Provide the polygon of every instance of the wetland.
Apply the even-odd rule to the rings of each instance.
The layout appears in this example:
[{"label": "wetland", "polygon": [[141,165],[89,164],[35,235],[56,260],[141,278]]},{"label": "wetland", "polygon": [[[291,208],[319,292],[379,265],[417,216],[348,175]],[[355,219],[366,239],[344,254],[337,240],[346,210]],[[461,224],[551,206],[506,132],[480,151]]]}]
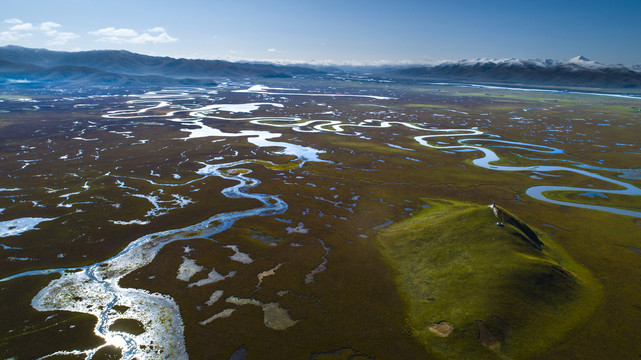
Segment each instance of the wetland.
[{"label": "wetland", "polygon": [[388,82],[293,78],[222,82],[211,87],[179,87],[110,94],[52,92],[0,95],[0,358],[244,359],[481,359],[636,358],[641,355],[641,266],[641,126],[640,97],[600,93],[541,91],[535,89],[394,81]]}]

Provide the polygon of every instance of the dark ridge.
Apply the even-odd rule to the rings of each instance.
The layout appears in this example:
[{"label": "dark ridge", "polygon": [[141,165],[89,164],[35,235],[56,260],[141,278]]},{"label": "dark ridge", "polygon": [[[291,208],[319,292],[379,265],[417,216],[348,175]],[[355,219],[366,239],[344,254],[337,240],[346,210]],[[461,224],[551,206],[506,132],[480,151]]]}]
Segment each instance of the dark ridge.
[{"label": "dark ridge", "polygon": [[539,238],[535,232],[526,224],[504,209],[500,208],[504,215],[504,223],[508,224],[519,231],[514,234],[521,238],[523,241],[539,250],[541,250],[543,246],[543,242]]}]

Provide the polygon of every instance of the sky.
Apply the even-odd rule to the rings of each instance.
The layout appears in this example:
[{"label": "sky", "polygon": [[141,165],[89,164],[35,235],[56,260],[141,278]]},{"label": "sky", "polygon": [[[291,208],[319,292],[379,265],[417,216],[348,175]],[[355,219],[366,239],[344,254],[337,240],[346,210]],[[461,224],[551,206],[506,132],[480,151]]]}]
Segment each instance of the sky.
[{"label": "sky", "polygon": [[502,59],[509,58],[566,60],[578,55],[606,64],[641,64],[641,0],[540,0],[536,1],[500,0],[391,0],[126,0],[0,0],[0,46],[11,45],[66,51],[106,49],[122,49],[145,54],[189,58],[332,64],[434,63],[439,61],[484,58]]}]

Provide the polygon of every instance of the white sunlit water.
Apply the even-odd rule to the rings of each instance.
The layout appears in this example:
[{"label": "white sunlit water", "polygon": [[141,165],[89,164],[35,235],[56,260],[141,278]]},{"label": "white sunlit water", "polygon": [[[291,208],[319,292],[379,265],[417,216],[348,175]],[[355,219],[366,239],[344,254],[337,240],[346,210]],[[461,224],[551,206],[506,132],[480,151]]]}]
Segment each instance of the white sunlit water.
[{"label": "white sunlit water", "polygon": [[[348,127],[361,129],[372,128],[388,128],[394,126],[404,126],[411,129],[433,134],[413,137],[419,144],[432,149],[459,151],[479,151],[484,155],[472,162],[476,165],[490,170],[505,171],[524,171],[544,173],[557,172],[572,172],[614,184],[624,189],[604,189],[599,192],[634,196],[641,195],[641,190],[630,184],[572,167],[551,166],[541,165],[521,167],[517,166],[499,166],[491,164],[500,158],[490,147],[500,147],[518,149],[541,153],[557,154],[564,153],[561,149],[535,144],[497,139],[470,137],[476,135],[492,136],[475,128],[465,129],[442,129],[426,128],[410,123],[398,121],[385,121],[374,119],[364,120],[357,124],[348,123],[338,120],[303,120],[293,117],[262,117],[244,119],[253,124],[282,128],[289,128],[298,132],[332,132],[344,135]],[[258,146],[278,146],[283,148],[281,154],[308,154],[302,157],[319,161],[318,155],[321,151],[296,145],[292,147],[285,142],[270,142],[266,140],[281,135],[244,130],[237,134],[224,133],[219,130],[203,125],[202,122],[196,121],[200,128],[195,130],[187,129],[182,130],[191,132],[190,137],[221,136],[248,136],[248,141]],[[594,191],[586,188],[541,185],[527,189],[525,194],[539,200],[565,206],[584,208],[637,217],[641,217],[641,212],[610,207],[554,200],[547,197],[543,193],[554,191]],[[361,96],[381,100],[392,99],[387,97],[364,95],[304,93],[292,88],[272,88],[262,85],[255,85],[248,88],[234,91],[242,93],[254,93],[276,95],[337,96]],[[458,141],[460,145],[450,146],[430,143],[427,139],[441,137],[455,137],[463,137]],[[198,118],[225,119],[199,110],[189,112]],[[464,144],[471,141],[488,142],[502,145],[480,146]],[[200,107],[199,109],[224,108],[221,104]],[[395,144],[386,143],[386,145],[403,150],[413,151]],[[621,96],[616,94],[586,93],[576,93],[583,95],[610,95]],[[510,90],[535,91],[531,89],[505,88]],[[469,86],[465,84],[444,84],[456,86]],[[263,105],[274,105],[270,103],[259,103]],[[588,166],[578,163],[577,167]]]},{"label": "white sunlit water", "polygon": [[597,96],[621,98],[632,99],[641,99],[641,96],[632,94],[619,94],[609,93],[591,92],[587,91],[583,92],[579,91],[559,90],[542,89],[534,88],[524,88],[514,87],[498,86],[474,84],[460,83],[432,83],[432,85],[475,88],[503,90],[515,91],[532,92],[538,92],[558,94],[570,94],[574,95]]},{"label": "white sunlit water", "polygon": [[5,221],[0,221],[0,237],[6,237],[18,235],[31,230],[36,229],[39,224],[46,221],[55,220],[52,218],[28,217],[21,218]]},{"label": "white sunlit water", "polygon": [[[112,345],[123,349],[123,359],[183,359],[188,357],[184,345],[183,324],[177,304],[171,297],[138,289],[121,288],[118,283],[125,275],[150,263],[164,246],[174,241],[195,238],[208,238],[231,227],[238,220],[246,217],[275,215],[282,214],[287,208],[287,204],[275,195],[256,194],[247,192],[261,182],[248,176],[249,170],[242,172],[224,170],[251,163],[251,160],[228,163],[205,165],[197,173],[208,176],[216,176],[237,182],[237,184],[222,190],[223,194],[231,198],[253,198],[263,203],[261,207],[243,211],[217,214],[202,222],[183,228],[165,231],[144,236],[131,243],[122,251],[114,257],[86,267],[39,270],[21,273],[2,279],[4,281],[26,276],[59,273],[61,277],[52,281],[35,296],[31,306],[40,311],[62,310],[87,313],[98,317],[98,322],[94,330],[95,334],[105,340],[106,344],[98,348],[78,352],[60,351],[50,355],[64,355],[81,353],[91,356],[101,347]],[[109,326],[118,319],[125,317],[112,309],[117,305],[127,306],[126,318],[133,318],[145,324],[145,332],[139,335],[109,330]],[[233,260],[249,263],[250,257],[234,248],[237,253]]]},{"label": "white sunlit water", "polygon": [[[202,222],[183,228],[146,235],[129,244],[126,248],[114,257],[86,267],[37,270],[20,273],[0,280],[4,281],[32,275],[60,274],[60,278],[53,280],[34,297],[31,306],[40,311],[62,310],[88,313],[99,318],[93,333],[105,340],[105,344],[95,349],[67,351],[59,351],[49,355],[85,355],[91,358],[100,348],[111,345],[122,349],[122,359],[188,359],[184,344],[183,325],[177,304],[171,297],[138,289],[121,288],[118,283],[124,276],[152,261],[160,249],[170,242],[198,237],[207,238],[229,228],[238,220],[245,217],[283,214],[288,205],[274,195],[257,194],[247,192],[261,182],[248,176],[252,171],[228,171],[224,170],[252,163],[251,159],[226,163],[206,164],[197,172],[205,177],[216,176],[237,182],[238,184],[222,190],[223,195],[233,198],[252,198],[261,202],[264,206],[244,211],[217,214]],[[128,307],[126,318],[138,320],[145,325],[145,332],[138,335],[109,330],[111,323],[125,316],[112,309],[117,305]],[[26,218],[2,223],[5,237],[35,228],[40,222],[52,219]],[[316,160],[313,149],[289,144],[291,149],[287,153],[296,156],[301,153],[303,162]],[[260,131],[255,141],[257,146],[277,146],[267,140],[281,135]],[[232,260],[247,263],[251,261],[248,255],[241,252],[234,246],[235,253]],[[235,110],[253,110],[256,106],[234,106]],[[151,108],[134,111],[135,116],[147,117],[144,113]],[[108,115],[119,114],[131,114],[131,110],[122,112],[116,111]],[[119,224],[139,224],[138,219],[131,222],[119,222]],[[170,103],[161,101],[159,105],[166,106]],[[143,196],[153,202],[151,197]]]},{"label": "white sunlit water", "polygon": [[393,98],[383,96],[379,96],[362,94],[351,94],[329,93],[317,93],[295,92],[287,92],[290,91],[297,91],[300,89],[280,88],[273,88],[262,85],[254,85],[247,89],[235,90],[235,92],[246,93],[253,93],[270,95],[293,96],[304,96],[327,97],[358,97],[374,99],[379,100],[388,100]]}]

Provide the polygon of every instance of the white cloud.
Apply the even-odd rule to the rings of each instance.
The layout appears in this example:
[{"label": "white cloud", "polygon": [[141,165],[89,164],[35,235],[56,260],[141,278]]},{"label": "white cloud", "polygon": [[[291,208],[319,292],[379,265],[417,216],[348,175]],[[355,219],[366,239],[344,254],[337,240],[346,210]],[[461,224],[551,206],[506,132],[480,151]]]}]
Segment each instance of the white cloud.
[{"label": "white cloud", "polygon": [[179,40],[170,36],[165,32],[162,33],[155,36],[146,33],[141,35],[135,38],[131,39],[131,43],[165,43],[174,42]]},{"label": "white cloud", "polygon": [[40,24],[39,29],[43,31],[48,32],[60,27],[61,27],[61,25],[57,23],[53,22],[44,22]]},{"label": "white cloud", "polygon": [[66,44],[68,41],[79,37],[80,36],[76,34],[71,32],[58,32],[54,30],[47,33],[48,37],[49,36],[54,38],[50,40],[46,44],[53,46]]},{"label": "white cloud", "polygon": [[0,41],[12,42],[17,41],[23,38],[27,38],[33,35],[29,33],[18,33],[10,31],[3,31],[1,32],[0,33]]},{"label": "white cloud", "polygon": [[168,43],[177,41],[178,39],[170,36],[163,27],[155,27],[147,30],[147,32],[140,34],[133,29],[108,27],[89,32],[89,34],[100,37],[95,41],[117,43],[132,43],[136,44],[151,43]]},{"label": "white cloud", "polygon": [[[15,42],[25,38],[34,36],[35,35],[45,36],[48,40],[45,44],[53,46],[66,44],[69,41],[80,36],[71,32],[61,32],[57,30],[63,25],[54,22],[48,21],[35,25],[16,18],[4,19],[5,24],[11,25],[8,30],[0,32],[0,41],[11,42]],[[28,31],[35,31],[35,33],[27,32]]]},{"label": "white cloud", "polygon": [[26,31],[33,30],[36,28],[30,23],[21,23],[13,26],[8,30],[13,31]]},{"label": "white cloud", "polygon": [[4,22],[8,24],[22,24],[23,22],[22,20],[15,18],[11,18],[9,19],[5,19]]},{"label": "white cloud", "polygon": [[101,36],[104,38],[128,38],[138,36],[138,34],[135,30],[126,28],[120,28],[109,27],[103,28],[98,30],[89,32],[89,34],[97,36]]},{"label": "white cloud", "polygon": [[266,50],[269,52],[276,52],[276,49],[274,48],[270,48]]}]

